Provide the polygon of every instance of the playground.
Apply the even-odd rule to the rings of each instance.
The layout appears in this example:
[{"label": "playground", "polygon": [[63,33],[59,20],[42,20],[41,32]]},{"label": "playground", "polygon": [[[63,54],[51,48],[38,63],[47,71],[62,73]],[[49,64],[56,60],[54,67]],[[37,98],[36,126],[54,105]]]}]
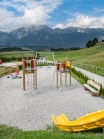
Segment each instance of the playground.
[{"label": "playground", "polygon": [[[16,126],[24,130],[33,130],[44,129],[49,125],[53,125],[53,122],[50,116],[52,115],[57,116],[63,113],[67,116],[68,119],[73,120],[78,118],[91,112],[98,111],[104,109],[104,101],[103,99],[99,97],[95,97],[91,96],[90,92],[83,89],[83,85],[82,85],[73,78],[71,78],[71,84],[70,86],[66,86],[64,85],[65,81],[63,81],[63,80],[66,78],[62,77],[62,81],[63,83],[61,89],[60,91],[60,89],[56,87],[56,78],[53,79],[55,68],[54,66],[50,66],[48,69],[45,65],[44,67],[37,67],[37,90],[26,90],[25,94],[24,92],[23,87],[23,75],[22,71],[19,72],[19,76],[22,77],[21,79],[16,78],[18,79],[7,78],[8,74],[0,78],[0,124],[5,124],[11,126]],[[62,76],[65,76],[64,73]],[[27,77],[26,75],[26,79],[27,81]]]}]

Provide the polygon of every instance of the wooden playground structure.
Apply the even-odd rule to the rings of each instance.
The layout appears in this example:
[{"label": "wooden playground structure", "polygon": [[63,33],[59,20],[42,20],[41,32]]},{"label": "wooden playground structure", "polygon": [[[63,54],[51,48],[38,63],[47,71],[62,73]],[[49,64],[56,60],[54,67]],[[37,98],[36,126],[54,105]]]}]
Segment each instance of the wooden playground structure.
[{"label": "wooden playground structure", "polygon": [[[71,62],[69,61],[66,61],[62,62],[57,62],[56,67],[56,85],[58,89],[58,83],[60,87],[60,91],[62,87],[62,74],[65,74],[65,86],[67,86],[68,81],[68,77],[69,79],[69,87],[71,84]],[[69,77],[68,76],[69,73]]]},{"label": "wooden playground structure", "polygon": [[[37,62],[36,60],[37,52],[35,57],[34,59],[34,54],[29,54],[25,55],[27,54],[22,54],[22,58],[23,74],[23,90],[25,91],[29,89],[31,89],[31,94],[33,89],[35,89],[36,91],[37,87]],[[71,62],[66,60],[67,61],[61,62],[59,62],[55,63],[54,55],[55,54],[51,53],[53,56],[54,61],[56,68],[55,72],[53,73],[56,73],[56,83],[57,89],[59,86],[61,91],[62,85],[63,75],[62,77],[63,73],[65,77],[64,76],[65,81],[65,85],[66,87],[68,83],[69,88],[71,84]],[[31,57],[29,60],[28,57],[29,56],[31,55]],[[26,82],[27,79],[27,84]]]},{"label": "wooden playground structure", "polygon": [[[36,59],[34,59],[34,54],[27,54],[22,54],[22,59],[23,73],[23,90],[26,91],[27,89],[31,89],[31,94],[32,92],[32,90],[35,89],[36,91],[37,87],[37,68]],[[29,61],[28,56],[31,56],[31,58]],[[27,85],[26,82],[26,76],[24,75],[27,75]],[[25,56],[25,55],[27,56],[27,60]]]}]

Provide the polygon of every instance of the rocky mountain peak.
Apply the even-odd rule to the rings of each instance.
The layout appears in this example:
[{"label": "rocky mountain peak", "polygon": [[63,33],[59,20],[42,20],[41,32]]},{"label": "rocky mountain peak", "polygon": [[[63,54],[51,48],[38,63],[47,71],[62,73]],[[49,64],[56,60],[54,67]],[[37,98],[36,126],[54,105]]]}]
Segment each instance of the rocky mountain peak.
[{"label": "rocky mountain peak", "polygon": [[70,27],[63,29],[56,28],[54,29],[51,28],[46,25],[32,25],[30,26],[26,26],[18,28],[8,33],[0,31],[0,46],[4,46],[9,42],[10,45],[20,46],[24,46],[31,47],[32,45],[32,48],[36,46],[46,46],[58,48],[61,47],[85,47],[86,44],[88,40],[91,40],[96,37],[99,41],[102,39],[104,39],[104,29],[102,28],[103,29],[86,28],[74,27]]}]

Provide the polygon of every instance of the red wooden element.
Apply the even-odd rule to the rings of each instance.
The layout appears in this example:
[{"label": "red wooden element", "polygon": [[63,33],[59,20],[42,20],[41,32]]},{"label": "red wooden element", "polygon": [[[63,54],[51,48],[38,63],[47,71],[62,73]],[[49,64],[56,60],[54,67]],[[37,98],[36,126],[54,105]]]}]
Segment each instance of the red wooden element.
[{"label": "red wooden element", "polygon": [[34,68],[34,60],[32,58],[30,62],[30,67],[33,68]]},{"label": "red wooden element", "polygon": [[12,70],[11,71],[10,69],[9,74],[12,74]]},{"label": "red wooden element", "polygon": [[63,65],[63,69],[66,70],[66,62],[64,61]]},{"label": "red wooden element", "polygon": [[22,62],[23,62],[23,67],[26,68],[26,60],[24,58]]},{"label": "red wooden element", "polygon": [[2,64],[2,60],[0,58],[0,64]]},{"label": "red wooden element", "polygon": [[60,63],[58,62],[57,66],[57,70],[60,70]]}]

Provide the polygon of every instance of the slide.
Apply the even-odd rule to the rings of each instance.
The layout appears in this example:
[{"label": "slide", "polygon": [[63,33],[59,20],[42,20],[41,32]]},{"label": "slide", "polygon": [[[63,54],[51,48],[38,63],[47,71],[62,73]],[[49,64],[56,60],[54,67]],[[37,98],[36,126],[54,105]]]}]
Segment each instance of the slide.
[{"label": "slide", "polygon": [[55,117],[51,115],[51,117],[56,127],[64,131],[73,132],[77,132],[86,130],[90,130],[92,129],[101,127],[104,128],[104,110],[100,110],[100,111],[93,112],[85,115],[73,121],[69,120],[68,119],[64,114],[59,115],[61,116]]}]

